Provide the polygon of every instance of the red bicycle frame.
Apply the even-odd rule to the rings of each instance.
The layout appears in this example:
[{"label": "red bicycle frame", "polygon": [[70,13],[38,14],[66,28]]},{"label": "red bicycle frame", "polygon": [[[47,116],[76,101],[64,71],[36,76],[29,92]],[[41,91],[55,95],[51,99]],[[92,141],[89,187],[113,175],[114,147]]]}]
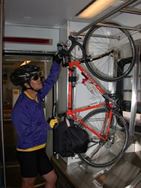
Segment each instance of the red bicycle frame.
[{"label": "red bicycle frame", "polygon": [[[105,119],[103,123],[103,128],[105,124],[105,122],[106,124],[108,119],[108,123],[105,137],[101,135],[103,134],[101,132],[101,134],[97,132],[90,127],[80,119],[77,117],[76,113],[77,113],[93,109],[99,108],[106,105],[106,102],[102,102],[102,103],[85,107],[76,109],[72,109],[72,83],[73,82],[69,81],[68,92],[68,109],[66,113],[67,116],[71,116],[80,123],[87,129],[96,135],[100,138],[104,140],[106,140],[108,136],[109,131],[112,118],[112,113],[113,115],[111,108],[112,110],[113,105],[110,101],[109,103],[110,111],[107,112],[106,115]],[[101,94],[102,96],[105,92],[100,86],[85,70],[82,66],[81,66],[79,61],[74,61],[76,62],[69,62],[68,77],[72,77],[73,71],[73,67],[76,67],[81,71],[82,75],[88,79],[97,89]],[[69,78],[68,80],[70,80]]]}]

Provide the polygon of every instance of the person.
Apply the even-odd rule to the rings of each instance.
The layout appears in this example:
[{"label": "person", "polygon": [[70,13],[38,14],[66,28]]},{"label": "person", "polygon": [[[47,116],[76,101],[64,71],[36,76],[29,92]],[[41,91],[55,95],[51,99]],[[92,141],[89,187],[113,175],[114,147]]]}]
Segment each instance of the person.
[{"label": "person", "polygon": [[45,119],[42,101],[54,85],[58,77],[60,70],[61,56],[57,54],[53,57],[53,61],[48,78],[43,81],[41,71],[39,67],[31,64],[27,64],[20,67],[14,70],[14,72],[10,75],[10,79],[12,83],[16,86],[21,86],[22,90],[14,106],[11,114],[11,118],[14,126],[16,130],[18,136],[17,147],[16,151],[18,160],[20,165],[22,180],[22,188],[33,188],[35,183],[36,178],[38,173],[45,179],[45,188],[54,188],[57,180],[57,176],[49,159],[45,151],[46,144],[47,140],[47,131],[52,129],[49,124]]}]

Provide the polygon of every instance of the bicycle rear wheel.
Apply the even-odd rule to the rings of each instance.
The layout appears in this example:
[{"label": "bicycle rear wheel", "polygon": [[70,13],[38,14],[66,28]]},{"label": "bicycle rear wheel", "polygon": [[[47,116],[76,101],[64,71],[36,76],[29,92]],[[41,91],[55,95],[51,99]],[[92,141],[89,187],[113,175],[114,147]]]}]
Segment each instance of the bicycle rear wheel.
[{"label": "bicycle rear wheel", "polygon": [[115,26],[119,26],[114,24],[113,29],[112,27],[100,26],[95,26],[90,29],[87,33],[84,39],[83,45],[86,51],[86,55],[91,57],[91,61],[86,61],[86,65],[89,71],[95,76],[100,79],[104,81],[116,81],[120,80],[130,73],[135,63],[136,54],[135,45],[131,35],[130,34],[127,30],[114,27]]},{"label": "bicycle rear wheel", "polygon": [[[89,136],[89,142],[87,151],[85,153],[79,154],[80,159],[87,164],[94,167],[106,167],[113,164],[114,163],[119,159],[121,155],[125,150],[127,146],[128,140],[128,132],[127,125],[125,121],[122,116],[115,112],[114,111],[112,117],[111,122],[110,129],[108,137],[106,141],[103,140],[87,129],[84,128],[84,126],[80,125],[83,128],[88,132]],[[102,109],[97,109],[87,114],[83,119],[84,122],[88,125],[94,130],[98,132],[100,134],[104,136],[106,134],[107,126],[107,125],[109,121],[109,112],[104,108],[100,108]]]}]

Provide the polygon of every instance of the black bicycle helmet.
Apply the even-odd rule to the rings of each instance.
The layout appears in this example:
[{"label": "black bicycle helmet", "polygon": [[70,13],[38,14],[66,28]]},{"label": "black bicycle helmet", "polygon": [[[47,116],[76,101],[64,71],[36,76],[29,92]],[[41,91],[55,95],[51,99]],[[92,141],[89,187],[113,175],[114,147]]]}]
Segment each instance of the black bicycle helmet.
[{"label": "black bicycle helmet", "polygon": [[12,83],[16,86],[21,85],[19,86],[23,86],[25,82],[28,82],[31,78],[33,76],[39,72],[40,71],[40,67],[34,65],[28,64],[24,65],[19,67],[20,68],[15,69],[13,73],[10,75],[10,79]]}]

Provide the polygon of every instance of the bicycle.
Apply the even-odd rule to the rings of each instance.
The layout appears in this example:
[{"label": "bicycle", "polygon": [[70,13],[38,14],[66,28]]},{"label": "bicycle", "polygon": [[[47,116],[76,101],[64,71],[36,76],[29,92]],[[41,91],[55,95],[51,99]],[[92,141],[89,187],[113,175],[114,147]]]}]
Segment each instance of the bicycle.
[{"label": "bicycle", "polygon": [[[126,149],[128,145],[128,137],[129,139],[128,131],[128,127],[127,123],[123,117],[120,113],[120,108],[119,101],[116,95],[114,94],[107,93],[97,82],[81,65],[81,63],[84,63],[87,57],[85,55],[85,51],[82,44],[75,40],[75,37],[69,36],[70,41],[71,40],[72,44],[67,51],[65,46],[65,51],[67,54],[64,59],[63,64],[62,62],[63,67],[68,67],[68,103],[67,112],[65,112],[66,116],[70,117],[74,119],[76,124],[87,131],[89,135],[89,143],[87,151],[84,153],[78,154],[79,158],[86,163],[91,166],[96,167],[106,167],[113,164],[119,159]],[[83,77],[93,85],[94,90],[100,94],[104,98],[103,102],[80,108],[73,109],[73,101],[72,97],[74,85],[74,81],[76,81],[76,77],[72,75],[74,75],[75,68],[79,69]],[[82,50],[83,58],[75,61],[70,61],[70,55],[76,46],[77,46]],[[78,113],[84,112],[91,110],[84,118],[79,117]]]}]

